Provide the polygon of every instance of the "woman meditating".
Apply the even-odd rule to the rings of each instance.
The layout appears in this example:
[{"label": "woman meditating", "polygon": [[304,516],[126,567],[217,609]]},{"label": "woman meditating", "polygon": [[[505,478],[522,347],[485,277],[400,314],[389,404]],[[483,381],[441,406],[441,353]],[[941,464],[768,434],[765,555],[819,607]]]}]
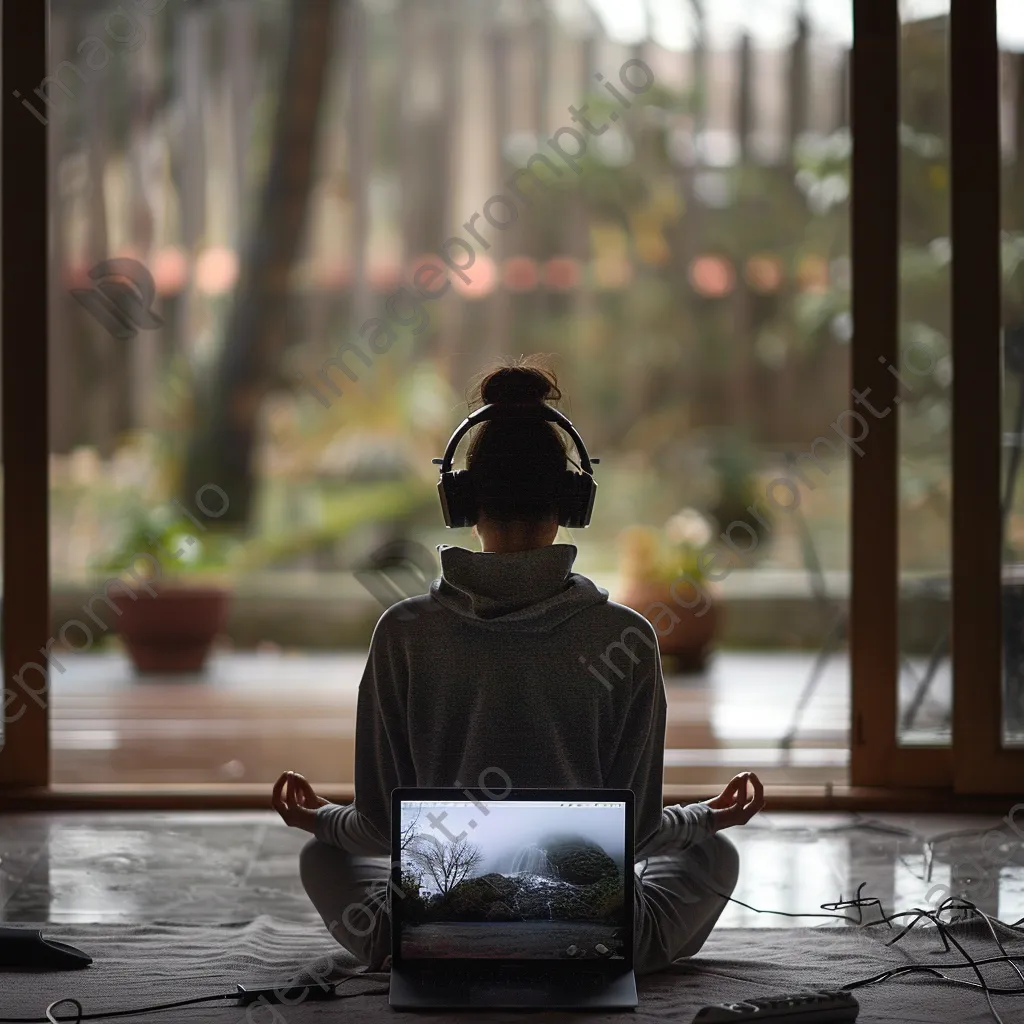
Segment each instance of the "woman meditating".
[{"label": "woman meditating", "polygon": [[[527,360],[493,370],[479,385],[479,404],[497,406],[496,417],[472,427],[460,493],[481,550],[440,545],[441,574],[426,594],[391,606],[376,625],[358,695],[355,746],[355,803],[338,806],[319,797],[300,774],[285,771],[274,787],[273,804],[287,824],[313,833],[300,855],[301,882],[332,936],[362,962],[378,969],[390,953],[390,793],[396,787],[613,788],[634,791],[636,855],[643,868],[635,877],[635,969],[647,974],[700,951],[736,885],[740,858],[722,830],[747,823],[764,805],[762,785],[753,773],[741,773],[712,801],[664,807],[662,782],[666,723],[666,695],[655,628],[641,615],[613,601],[588,578],[572,571],[577,547],[554,542],[560,523],[579,523],[577,486],[592,485],[571,469],[567,443],[558,427],[542,418],[546,405],[562,397],[553,374],[537,361]],[[603,656],[609,668],[604,683],[585,667]]]}]

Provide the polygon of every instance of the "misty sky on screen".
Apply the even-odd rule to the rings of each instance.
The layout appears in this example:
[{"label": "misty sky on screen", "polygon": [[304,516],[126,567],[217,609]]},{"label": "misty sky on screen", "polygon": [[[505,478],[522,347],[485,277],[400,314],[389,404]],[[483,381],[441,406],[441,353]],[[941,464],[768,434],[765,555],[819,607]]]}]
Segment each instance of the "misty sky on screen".
[{"label": "misty sky on screen", "polygon": [[[433,807],[424,807],[419,820],[419,829],[443,843],[449,841],[441,830],[433,828],[425,812],[429,811],[438,817],[445,811],[449,812],[441,822],[455,837],[465,830],[470,840],[481,847],[484,859],[474,874],[482,874],[501,869],[510,854],[514,854],[544,835],[566,833],[579,834],[597,843],[619,863],[623,860],[624,808],[582,807],[553,807],[485,800],[480,808],[468,801]],[[415,815],[416,805],[403,804],[402,824],[405,828]],[[477,828],[470,827],[469,821],[477,821]]]}]

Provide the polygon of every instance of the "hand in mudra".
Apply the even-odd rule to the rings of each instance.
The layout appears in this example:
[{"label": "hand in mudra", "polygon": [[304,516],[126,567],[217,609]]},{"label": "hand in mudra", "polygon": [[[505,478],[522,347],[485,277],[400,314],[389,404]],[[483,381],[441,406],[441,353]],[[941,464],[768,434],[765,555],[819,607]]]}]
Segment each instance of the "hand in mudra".
[{"label": "hand in mudra", "polygon": [[287,770],[278,779],[273,790],[272,805],[287,825],[313,833],[317,809],[329,803],[326,799],[318,796],[309,782],[300,774]]},{"label": "hand in mudra", "polygon": [[[712,816],[715,832],[734,826],[747,824],[765,805],[763,786],[757,775],[752,772],[745,772],[734,777],[722,792],[714,798],[704,803],[714,811]],[[752,791],[748,800],[748,783]]]}]

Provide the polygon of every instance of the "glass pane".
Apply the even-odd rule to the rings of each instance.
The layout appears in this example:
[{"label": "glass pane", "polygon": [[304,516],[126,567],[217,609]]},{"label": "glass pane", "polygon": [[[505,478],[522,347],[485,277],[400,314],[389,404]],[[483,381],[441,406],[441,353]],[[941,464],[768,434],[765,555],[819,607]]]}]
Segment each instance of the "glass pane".
[{"label": "glass pane", "polygon": [[[502,258],[508,297],[499,286],[485,301],[509,314],[498,318],[500,336],[485,329],[496,323],[469,307],[499,352],[555,351],[576,419],[602,461],[595,523],[586,532],[564,537],[579,545],[578,567],[655,622],[664,656],[669,700],[666,779],[672,783],[718,778],[726,768],[755,767],[773,781],[844,781],[848,766],[849,670],[845,650],[848,593],[848,461],[841,429],[830,426],[848,403],[848,2],[816,2],[802,21],[796,2],[754,7],[737,3],[653,7],[649,41],[638,6],[599,4],[598,39],[566,47],[563,73],[552,78],[552,124],[572,105],[619,118],[614,127],[592,116],[600,131],[577,184],[533,212]],[[626,115],[593,81],[641,54],[656,84]],[[577,286],[560,293],[542,282],[541,267],[565,266],[565,259],[586,261]],[[593,651],[587,663],[597,673],[611,672],[612,651]],[[532,216],[563,228],[538,236]],[[517,153],[520,166],[537,150],[535,140]],[[715,553],[706,573],[697,570],[699,554]],[[670,547],[690,571],[671,567]]]},{"label": "glass pane", "polygon": [[1003,446],[1004,458],[1003,499],[1004,521],[1003,575],[1004,677],[1003,706],[1004,744],[1020,748],[1024,743],[1024,489],[1021,485],[1021,447],[1024,442],[1024,18],[1016,5],[1002,4],[999,8],[999,28],[1001,55],[1001,118],[1003,162],[1002,224],[1003,228],[1003,302],[1004,322],[1003,351]]},{"label": "glass pane", "polygon": [[[328,782],[351,777],[350,711],[359,661],[323,664],[323,655],[288,657],[309,635],[326,647],[324,617],[304,613],[302,602],[332,590],[330,573],[319,589],[302,570],[316,561],[309,506],[319,501],[312,468],[294,488],[267,461],[259,440],[295,417],[279,351],[287,335],[327,337],[333,325],[335,298],[286,285],[307,250],[300,212],[297,229],[280,221],[278,210],[301,211],[312,195],[337,194],[337,170],[304,178],[303,162],[314,150],[320,118],[302,126],[296,108],[319,110],[338,94],[340,28],[312,24],[330,5],[269,2],[150,3],[103,9],[69,0],[51,0],[51,76],[35,104],[47,122],[54,165],[51,196],[53,251],[61,285],[53,291],[51,511],[53,642],[48,650],[52,684],[52,777],[56,783],[267,783],[289,766]],[[327,44],[301,55],[321,65],[322,75],[298,76],[295,45],[310,37]],[[257,306],[239,280],[259,280],[256,321],[237,316]],[[282,563],[293,569],[290,593],[273,572]]]},{"label": "glass pane", "polygon": [[[720,777],[727,767],[758,769],[767,781],[846,781],[848,759],[849,419],[849,126],[847,106],[851,0],[651,5],[646,24],[639,5],[375,0],[351,30],[310,31],[325,49],[294,52],[292,33],[317,5],[285,2],[140,5],[129,23],[69,0],[51,0],[54,81],[40,98],[54,149],[54,248],[65,286],[54,292],[52,527],[54,780],[58,781],[267,782],[288,766],[324,781],[351,781],[355,693],[380,607],[423,589],[436,570],[436,543],[476,544],[468,533],[443,530],[431,464],[463,413],[466,384],[496,356],[552,351],[574,421],[601,462],[594,526],[558,537],[579,545],[577,568],[654,619],[664,649],[670,705],[666,778],[674,783]],[[197,622],[219,635],[202,671],[180,641]],[[695,578],[676,571],[703,553],[716,555]],[[653,567],[641,554],[653,535],[662,554]],[[452,284],[437,298],[442,258]],[[609,652],[594,650],[588,661],[601,672]]]},{"label": "glass pane", "polygon": [[900,366],[889,368],[899,375],[900,485],[899,534],[901,659],[898,694],[898,738],[902,744],[948,745],[951,741],[951,429],[949,162],[948,0],[908,0],[902,5],[903,25],[901,56],[901,227]]}]

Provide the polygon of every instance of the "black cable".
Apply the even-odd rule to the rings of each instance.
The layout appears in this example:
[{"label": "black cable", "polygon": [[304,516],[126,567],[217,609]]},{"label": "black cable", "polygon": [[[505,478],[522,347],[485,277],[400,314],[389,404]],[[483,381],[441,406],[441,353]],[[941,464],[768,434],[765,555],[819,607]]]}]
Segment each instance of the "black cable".
[{"label": "black cable", "polygon": [[[0,1024],[78,1024],[82,1021],[112,1019],[146,1014],[196,1004],[235,999],[239,999],[240,993],[236,991],[227,994],[199,997],[186,1000],[127,1010],[107,1011],[86,1014],[82,1012],[82,1006],[78,999],[66,997],[48,1004],[44,1017],[20,1018],[0,1018]],[[78,1015],[55,1017],[50,1011],[63,1003],[72,1003],[78,1007]],[[337,993],[336,988],[347,981],[361,976],[357,974],[342,978],[331,986],[335,988],[335,998],[347,998]],[[280,986],[281,991],[312,986],[299,986],[290,983]]]},{"label": "black cable", "polygon": [[[872,977],[841,985],[845,991],[883,982],[910,973],[927,973],[955,986],[975,989],[984,992],[991,1013],[997,1024],[1004,1024],[991,999],[991,995],[1024,996],[1024,974],[1014,961],[1024,962],[1024,953],[1011,955],[1006,950],[995,929],[995,924],[1024,935],[1024,917],[1012,924],[991,917],[970,901],[960,897],[947,897],[934,913],[920,908],[882,916],[879,920],[864,922],[862,911],[869,906],[883,910],[880,899],[861,896],[866,883],[860,883],[855,898],[821,905],[822,911],[836,911],[848,908],[857,908],[858,918],[839,913],[810,914],[760,909],[716,891],[720,897],[757,913],[794,918],[828,918],[842,920],[865,927],[887,924],[891,930],[893,921],[909,917],[914,919],[885,944],[891,946],[898,942],[923,919],[933,921],[942,940],[944,952],[949,952],[951,942],[964,957],[965,963],[932,965],[914,964],[891,969]],[[977,959],[971,957],[950,932],[940,915],[955,910],[966,910],[979,916],[984,922],[1000,951],[1000,956]],[[989,985],[979,967],[993,963],[1008,963],[1022,980],[1022,987],[1013,989],[1000,988]],[[972,969],[978,977],[979,982],[970,982],[948,977],[941,971]],[[937,838],[949,838],[955,832]]]},{"label": "black cable", "polygon": [[[932,968],[925,965],[912,965],[960,987],[969,987],[979,989],[984,992],[991,1013],[998,1024],[1004,1024],[991,999],[991,994],[1024,995],[1024,989],[996,990],[989,986],[980,969],[979,962],[970,956],[942,922],[940,915],[947,905],[957,901],[957,897],[951,897],[942,903],[935,913],[918,908],[904,915],[916,914],[915,918],[888,946],[897,941],[924,917],[935,924],[943,940],[944,948],[948,952],[950,941],[964,957],[965,963],[961,965],[938,965]],[[979,983],[965,982],[947,977],[940,972],[940,968],[950,969],[971,967],[978,977]],[[887,980],[902,973],[912,973],[904,969],[895,969],[874,978],[848,984],[844,988],[854,988]],[[965,900],[960,900],[960,909],[971,909],[981,914],[975,905]],[[1020,975],[1012,958],[1006,955],[1006,959]],[[1002,950],[1002,945],[997,938],[997,942]],[[1024,953],[1019,958],[1024,960]]]},{"label": "black cable", "polygon": [[[159,1011],[207,1002],[219,1001],[236,998],[238,993],[234,993],[200,997],[137,1009],[84,1014],[80,1003],[77,999],[65,998],[49,1004],[46,1009],[46,1016],[29,1018],[0,1018],[0,1024],[51,1024],[55,1021],[66,1021],[75,1024],[80,1021],[116,1018]],[[51,1015],[51,1009],[65,1002],[74,1003],[80,1012],[75,1017],[69,1016],[55,1017]]]},{"label": "black cable", "polygon": [[[939,915],[941,911],[951,900],[946,900],[940,907],[938,913],[922,911],[918,919],[925,917],[935,923],[944,941],[945,947],[948,951],[948,942],[952,942],[964,958],[966,964],[970,966],[979,979],[979,986],[984,992],[989,1009],[998,1024],[1004,1024],[1001,1017],[996,1010],[992,1001],[988,984],[977,963],[957,941],[953,935],[946,930]],[[948,981],[956,980],[946,978],[940,974],[936,968],[936,974]],[[957,982],[961,985],[970,985],[974,988],[973,983]]]}]

